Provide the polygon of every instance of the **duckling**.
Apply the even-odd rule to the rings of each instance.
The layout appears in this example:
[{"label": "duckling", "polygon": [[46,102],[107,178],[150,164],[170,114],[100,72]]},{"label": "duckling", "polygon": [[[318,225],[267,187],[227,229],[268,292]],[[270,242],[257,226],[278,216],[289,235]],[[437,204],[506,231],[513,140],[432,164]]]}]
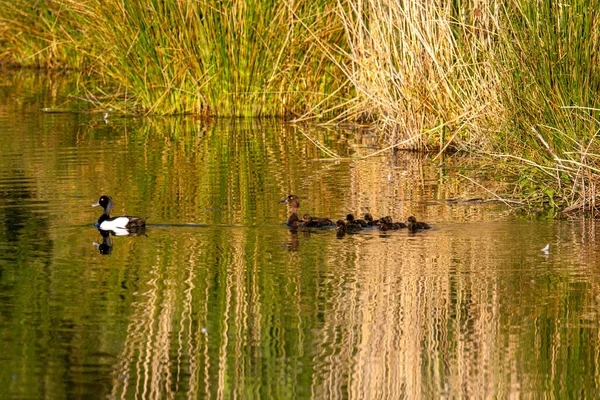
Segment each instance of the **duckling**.
[{"label": "duckling", "polygon": [[374,220],[372,215],[370,213],[366,213],[364,216],[364,217],[365,222],[366,220],[367,226],[377,226],[380,224],[380,220]]},{"label": "duckling", "polygon": [[347,233],[349,234],[356,233],[362,230],[361,226],[357,224],[353,224],[347,223],[343,220],[339,219],[336,223],[336,231],[338,236],[342,236]]},{"label": "duckling", "polygon": [[301,226],[312,227],[320,227],[333,226],[334,222],[327,218],[313,217],[307,214],[304,215],[308,217],[309,222],[304,219],[300,220],[297,215],[298,209],[300,206],[300,202],[298,196],[291,194],[284,199],[278,202],[281,204],[287,204],[290,209],[290,215],[286,224],[290,227],[297,227]]},{"label": "duckling", "polygon": [[91,205],[94,206],[99,206],[103,207],[103,213],[98,220],[96,224],[98,229],[106,231],[112,231],[122,229],[133,230],[145,228],[147,218],[134,217],[130,216],[120,216],[111,218],[109,214],[114,206],[114,204],[111,197],[103,194],[99,199],[97,203]]},{"label": "duckling", "polygon": [[430,225],[424,222],[421,222],[417,221],[416,217],[412,216],[410,216],[407,221],[408,228],[410,232],[416,232],[419,230],[424,230],[429,229],[432,227]]},{"label": "duckling", "polygon": [[348,214],[346,217],[347,224],[349,224],[358,225],[362,227],[366,227],[367,226],[367,222],[365,220],[359,219],[355,219],[354,215],[352,214]]},{"label": "duckling", "polygon": [[308,214],[304,214],[302,218],[303,223],[305,227],[322,227],[333,226],[334,224],[332,220],[328,218],[321,218],[313,217]]},{"label": "duckling", "polygon": [[390,216],[386,216],[381,219],[379,225],[381,230],[385,231],[390,230],[397,230],[402,229],[407,227],[407,225],[401,222],[393,222],[391,217]]}]

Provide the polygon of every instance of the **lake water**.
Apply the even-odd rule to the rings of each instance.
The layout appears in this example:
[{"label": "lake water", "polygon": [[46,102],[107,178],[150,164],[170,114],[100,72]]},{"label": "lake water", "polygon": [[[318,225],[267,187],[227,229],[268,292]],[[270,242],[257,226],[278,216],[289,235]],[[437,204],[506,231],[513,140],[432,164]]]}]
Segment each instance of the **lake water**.
[{"label": "lake water", "polygon": [[[126,118],[104,113],[47,113],[42,108],[63,108],[70,83],[54,76],[9,71],[0,81],[0,384],[7,398],[29,399],[50,398],[166,399],[171,398],[376,398],[596,398],[600,379],[600,258],[594,222],[536,220],[515,216],[503,203],[463,201],[492,195],[478,185],[497,191],[506,189],[486,178],[494,171],[478,168],[477,160],[389,151],[366,159],[355,158],[376,151],[370,134],[334,129],[287,125],[273,120],[231,120],[205,121],[192,118]],[[292,232],[284,225],[289,210],[277,202],[292,192],[301,198],[301,212],[339,219],[348,213],[390,215],[397,221],[413,215],[434,225],[432,230],[415,234],[369,230],[339,238],[332,229]],[[116,200],[113,214],[149,216],[146,235],[103,238],[94,226],[101,210],[90,206],[104,193]],[[319,149],[307,136],[344,158],[336,161]]]}]

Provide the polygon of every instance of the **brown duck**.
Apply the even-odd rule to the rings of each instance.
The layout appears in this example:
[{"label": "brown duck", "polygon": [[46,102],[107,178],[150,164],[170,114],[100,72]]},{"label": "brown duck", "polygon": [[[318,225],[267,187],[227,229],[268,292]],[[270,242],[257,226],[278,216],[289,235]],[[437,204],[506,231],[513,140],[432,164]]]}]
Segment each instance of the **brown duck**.
[{"label": "brown duck", "polygon": [[301,220],[297,214],[300,206],[300,202],[298,196],[291,194],[284,199],[278,202],[281,204],[287,204],[290,209],[290,215],[288,219],[286,224],[290,227],[321,227],[334,226],[333,221],[327,218],[313,217],[307,214],[305,214]]}]

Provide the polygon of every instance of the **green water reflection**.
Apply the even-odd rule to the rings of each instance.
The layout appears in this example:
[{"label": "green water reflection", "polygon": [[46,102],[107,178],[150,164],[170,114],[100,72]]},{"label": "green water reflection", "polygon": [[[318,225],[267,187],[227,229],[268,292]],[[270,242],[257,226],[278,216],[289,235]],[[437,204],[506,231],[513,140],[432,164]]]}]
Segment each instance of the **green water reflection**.
[{"label": "green water reflection", "polygon": [[[296,398],[595,397],[599,379],[598,252],[595,223],[518,221],[497,205],[447,204],[445,198],[481,196],[475,185],[457,179],[456,168],[473,167],[472,160],[448,159],[443,169],[430,157],[399,153],[361,160],[329,161],[299,130],[345,157],[374,151],[369,134],[292,126],[273,121],[166,119],[133,119],[100,113],[48,114],[39,108],[64,104],[59,83],[52,78],[18,74],[0,85],[0,363],[0,384],[9,398]],[[350,212],[388,214],[399,220],[413,213],[435,225],[433,230],[412,235],[404,231],[387,233],[372,230],[338,239],[332,230],[292,233],[283,225],[288,211],[276,202],[291,192],[302,197],[302,211],[339,218]],[[103,192],[114,196],[116,213],[150,216],[147,236],[110,237],[110,255],[101,255],[98,246],[104,239],[93,226],[99,211],[91,206]],[[552,246],[547,254],[540,249],[548,243]]]}]

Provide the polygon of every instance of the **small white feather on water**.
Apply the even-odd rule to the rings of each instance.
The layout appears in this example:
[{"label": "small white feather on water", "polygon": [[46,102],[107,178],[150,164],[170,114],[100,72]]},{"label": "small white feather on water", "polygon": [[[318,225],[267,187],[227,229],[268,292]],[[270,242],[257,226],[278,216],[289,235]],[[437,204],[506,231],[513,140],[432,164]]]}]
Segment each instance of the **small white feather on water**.
[{"label": "small white feather on water", "polygon": [[549,253],[550,245],[548,244],[543,248],[540,250],[546,254],[548,254]]}]

